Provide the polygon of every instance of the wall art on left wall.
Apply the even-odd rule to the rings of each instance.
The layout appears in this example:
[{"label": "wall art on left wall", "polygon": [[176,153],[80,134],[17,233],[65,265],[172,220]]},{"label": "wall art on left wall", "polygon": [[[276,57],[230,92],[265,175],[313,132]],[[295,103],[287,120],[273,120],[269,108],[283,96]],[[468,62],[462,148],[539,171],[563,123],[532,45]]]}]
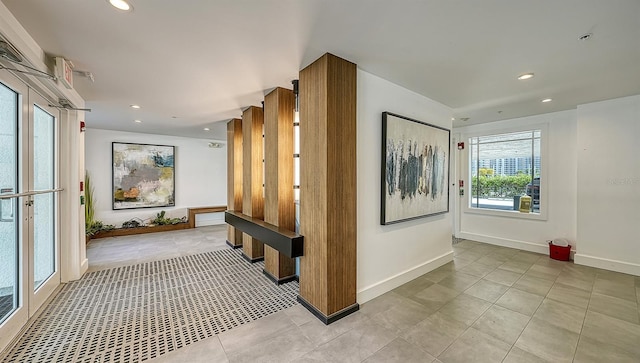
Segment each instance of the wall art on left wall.
[{"label": "wall art on left wall", "polygon": [[387,112],[383,112],[382,117],[382,170],[381,193],[381,224],[385,225],[448,212],[449,208],[449,166],[450,130],[406,117]]},{"label": "wall art on left wall", "polygon": [[112,184],[113,189],[112,200],[113,210],[175,206],[175,146],[140,144],[113,142],[112,147]]}]

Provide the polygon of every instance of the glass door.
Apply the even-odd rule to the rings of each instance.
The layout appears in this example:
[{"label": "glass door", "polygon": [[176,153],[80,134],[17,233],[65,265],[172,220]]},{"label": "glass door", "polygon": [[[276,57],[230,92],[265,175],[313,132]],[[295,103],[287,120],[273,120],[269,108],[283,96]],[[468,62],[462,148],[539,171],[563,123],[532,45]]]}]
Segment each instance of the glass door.
[{"label": "glass door", "polygon": [[57,146],[56,118],[58,111],[49,107],[48,102],[4,69],[0,74],[0,352],[5,349],[12,340],[27,323],[29,319],[60,284],[59,261],[59,242],[57,224]]},{"label": "glass door", "polygon": [[55,192],[57,184],[56,161],[57,157],[56,148],[56,115],[60,112],[56,109],[48,106],[48,102],[30,89],[29,98],[29,137],[27,141],[29,154],[29,170],[28,187],[33,194],[27,197],[24,204],[27,209],[25,213],[28,217],[29,246],[30,250],[29,263],[29,288],[30,292],[29,309],[31,315],[40,307],[60,283],[59,260],[59,243],[57,227],[57,193]]}]

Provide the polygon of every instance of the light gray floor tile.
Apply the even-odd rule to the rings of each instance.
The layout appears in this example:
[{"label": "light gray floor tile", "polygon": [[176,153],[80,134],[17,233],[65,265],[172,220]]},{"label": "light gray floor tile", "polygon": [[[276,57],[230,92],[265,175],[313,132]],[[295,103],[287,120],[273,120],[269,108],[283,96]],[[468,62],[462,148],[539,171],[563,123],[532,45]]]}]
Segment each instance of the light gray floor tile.
[{"label": "light gray floor tile", "polygon": [[636,363],[640,361],[640,357],[609,344],[604,344],[596,340],[586,337],[583,334],[580,338],[574,360],[575,363],[602,363],[603,361],[619,363]]},{"label": "light gray floor tile", "polygon": [[178,350],[176,350],[147,361],[151,363],[185,363],[185,357],[189,357],[189,362],[196,363],[219,363],[228,362],[226,354],[217,336],[214,336],[188,345]]},{"label": "light gray floor tile", "polygon": [[588,309],[597,312],[616,318],[637,324],[640,324],[638,313],[638,306],[637,302],[606,295],[602,295],[594,292],[591,296]]},{"label": "light gray floor tile", "polygon": [[434,282],[427,279],[421,276],[402,285],[393,290],[392,291],[398,294],[406,297],[410,297],[434,284]]},{"label": "light gray floor tile", "polygon": [[635,288],[633,280],[622,280],[625,282],[602,279],[598,277],[595,281],[594,285],[593,292],[598,293],[603,295],[607,295],[631,301],[638,301],[635,293]]},{"label": "light gray floor tile", "polygon": [[470,328],[437,358],[444,363],[460,363],[475,362],[479,363],[486,362],[501,362],[509,351],[511,345],[473,328]]},{"label": "light gray floor tile", "polygon": [[539,357],[526,351],[514,346],[503,361],[503,363],[553,363]]},{"label": "light gray floor tile", "polygon": [[219,334],[218,336],[227,354],[232,355],[247,347],[256,345],[279,334],[284,331],[292,329],[296,326],[291,319],[287,316],[285,312],[281,311],[280,312],[264,317],[255,321],[250,324],[246,324],[224,332]]},{"label": "light gray floor tile", "polygon": [[475,276],[466,274],[462,272],[456,272],[441,280],[438,284],[461,292],[467,289],[480,280],[480,277]]},{"label": "light gray floor tile", "polygon": [[397,363],[420,362],[428,363],[433,362],[435,358],[423,350],[401,338],[397,338],[391,342],[368,358],[363,362],[368,363]]},{"label": "light gray floor tile", "polygon": [[459,270],[467,266],[475,261],[475,259],[471,258],[466,258],[463,256],[454,256],[453,265],[454,263],[455,270]]},{"label": "light gray floor tile", "polygon": [[[329,352],[321,348],[317,348],[308,353],[301,357],[291,360],[291,362],[296,363],[339,363],[345,360],[335,358],[331,356]],[[272,362],[275,363],[281,363],[279,362]]]},{"label": "light gray floor tile", "polygon": [[424,278],[432,282],[436,283],[447,277],[452,273],[455,271],[453,265],[449,266],[445,265],[438,268],[422,276]]},{"label": "light gray floor tile", "polygon": [[381,312],[389,309],[397,305],[397,304],[405,299],[404,297],[396,293],[395,290],[392,290],[369,301],[361,305],[360,306],[359,313],[370,316],[372,316]]},{"label": "light gray floor tile", "polygon": [[504,263],[508,258],[508,257],[500,255],[496,255],[494,256],[488,255],[490,256],[484,256],[476,261],[477,262],[486,265],[490,267],[496,268]]},{"label": "light gray floor tile", "polygon": [[546,296],[549,291],[555,282],[530,276],[525,274],[512,286],[518,289],[524,291],[543,296]]},{"label": "light gray floor tile", "polygon": [[578,274],[574,273],[569,274],[561,273],[555,281],[559,283],[581,289],[590,292],[592,291],[595,279],[596,278],[587,278],[581,277],[583,278],[574,277]]},{"label": "light gray floor tile", "polygon": [[494,270],[496,268],[475,262],[471,264],[466,266],[462,269],[459,271],[464,273],[482,278]]},{"label": "light gray floor tile", "polygon": [[508,286],[489,281],[482,279],[465,291],[466,294],[483,299],[492,303],[498,300],[509,288]]},{"label": "light gray floor tile", "polygon": [[615,283],[624,285],[633,286],[635,282],[636,277],[635,276],[618,272],[605,270],[598,270],[597,279],[607,280],[611,282],[615,282]]},{"label": "light gray floor tile", "polygon": [[509,258],[511,259],[511,260],[534,263],[538,261],[544,255],[525,251],[520,251]]},{"label": "light gray floor tile", "polygon": [[518,273],[505,270],[497,269],[485,276],[484,279],[487,280],[509,286],[511,286],[523,275]]},{"label": "light gray floor tile", "polygon": [[410,298],[426,306],[428,309],[437,310],[449,301],[456,297],[461,292],[440,285],[438,284],[434,284],[426,289],[414,295],[414,296]]},{"label": "light gray floor tile", "polygon": [[533,317],[558,327],[566,329],[575,333],[580,334],[586,313],[586,309],[567,304],[565,304],[549,299],[545,299],[539,307]]},{"label": "light gray floor tile", "polygon": [[434,309],[429,309],[420,303],[407,299],[406,300],[398,302],[396,306],[372,316],[371,317],[372,321],[397,334],[415,325],[425,319],[435,311]]},{"label": "light gray floor tile", "polygon": [[446,316],[437,312],[415,326],[402,333],[401,336],[409,342],[416,345],[433,356],[438,356],[459,336],[469,327]]},{"label": "light gray floor tile", "polygon": [[510,260],[505,262],[497,268],[501,269],[506,270],[514,272],[521,274],[525,273],[533,264],[529,262],[515,261]]},{"label": "light gray floor tile", "polygon": [[522,291],[514,288],[510,288],[496,303],[498,305],[523,314],[528,316],[532,316],[544,298],[541,296]]},{"label": "light gray floor tile", "polygon": [[472,327],[510,344],[514,344],[522,332],[529,321],[530,317],[520,313],[495,305],[494,305],[489,309],[474,323]]},{"label": "light gray floor tile", "polygon": [[484,253],[472,251],[473,250],[469,249],[456,255],[456,257],[460,257],[463,258],[470,260],[476,261],[481,258],[485,255]]},{"label": "light gray floor tile", "polygon": [[301,305],[296,305],[291,307],[284,310],[283,311],[295,324],[299,326],[304,324],[316,318],[311,312]]},{"label": "light gray floor tile", "polygon": [[578,341],[579,335],[564,329],[556,327],[543,321],[533,318],[529,323],[517,341],[515,346],[544,359],[554,362],[571,362],[573,358]]},{"label": "light gray floor tile", "polygon": [[587,291],[570,286],[558,283],[555,283],[547,295],[548,298],[567,304],[574,305],[585,309],[588,305],[591,294]]},{"label": "light gray floor tile", "polygon": [[452,300],[442,307],[438,312],[447,316],[466,325],[470,325],[488,309],[492,305],[489,302],[463,293]]},{"label": "light gray floor tile", "polygon": [[591,311],[587,311],[584,325],[582,335],[600,342],[606,344],[612,345],[628,352],[640,360],[640,325],[634,324]]},{"label": "light gray floor tile", "polygon": [[546,280],[555,281],[558,276],[562,270],[561,268],[554,268],[535,264],[525,273],[529,276]]},{"label": "light gray floor tile", "polygon": [[315,346],[319,346],[356,327],[361,321],[369,319],[367,315],[356,312],[331,324],[326,325],[316,318],[300,326],[300,329],[303,335],[312,342]]},{"label": "light gray floor tile", "polygon": [[289,330],[283,331],[269,339],[264,340],[247,346],[243,349],[234,354],[229,354],[228,357],[231,363],[237,362],[239,363],[243,362],[250,363],[262,361],[265,362],[286,362],[301,357],[314,349],[316,346],[303,335],[297,326]]},{"label": "light gray floor tile", "polygon": [[345,362],[361,362],[385,346],[397,337],[395,333],[380,326],[369,320],[364,320],[352,329],[321,346],[319,350],[326,350],[332,356]]}]

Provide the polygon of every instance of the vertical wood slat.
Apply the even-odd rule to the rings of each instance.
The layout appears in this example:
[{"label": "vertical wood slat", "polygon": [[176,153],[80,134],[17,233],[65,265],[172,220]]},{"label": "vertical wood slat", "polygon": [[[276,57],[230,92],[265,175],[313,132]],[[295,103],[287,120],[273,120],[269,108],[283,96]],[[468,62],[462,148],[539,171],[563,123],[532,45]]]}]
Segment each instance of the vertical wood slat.
[{"label": "vertical wood slat", "polygon": [[[293,141],[293,129],[295,97],[292,91],[282,88],[276,88],[265,97],[264,107],[265,177],[265,195],[264,218],[266,222],[295,232],[295,211],[293,185],[294,180],[293,154],[294,150]],[[270,247],[265,245],[265,273],[279,283],[289,281],[295,277],[295,260]]]},{"label": "vertical wood slat", "polygon": [[305,236],[304,253],[300,260],[300,297],[303,304],[317,315],[321,314],[326,323],[338,314],[347,314],[358,309],[356,301],[357,194],[356,175],[356,65],[330,54],[326,54],[300,72],[301,190],[300,194],[301,202],[301,234]]},{"label": "vertical wood slat", "polygon": [[[227,189],[227,209],[234,211],[242,211],[243,194],[242,191],[243,184],[242,177],[243,172],[242,161],[243,156],[242,145],[243,138],[242,131],[242,119],[232,119],[227,124]],[[238,231],[235,227],[228,225],[227,244],[234,248],[238,248],[242,246],[242,232]]]},{"label": "vertical wood slat", "polygon": [[[242,213],[255,218],[263,219],[264,213],[263,174],[263,112],[262,108],[251,106],[244,111],[242,117],[243,153],[243,194]],[[264,257],[264,247],[263,243],[247,234],[243,233],[243,253],[245,258],[252,262],[261,261]]]}]

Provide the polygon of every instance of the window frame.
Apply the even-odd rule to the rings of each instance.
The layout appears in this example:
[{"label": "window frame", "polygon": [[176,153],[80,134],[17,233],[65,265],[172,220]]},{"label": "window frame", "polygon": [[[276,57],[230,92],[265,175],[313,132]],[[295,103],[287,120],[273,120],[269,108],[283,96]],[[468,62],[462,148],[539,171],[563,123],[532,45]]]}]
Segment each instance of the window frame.
[{"label": "window frame", "polygon": [[[462,138],[465,144],[461,174],[465,184],[465,194],[461,198],[462,209],[463,213],[511,218],[534,220],[548,220],[548,189],[547,189],[549,174],[547,151],[548,123],[537,123],[534,124],[512,127],[495,128],[463,133]],[[540,130],[540,180],[539,213],[522,213],[516,210],[505,210],[481,208],[471,207],[471,200],[472,183],[471,172],[471,147],[470,138],[512,133]]]}]

